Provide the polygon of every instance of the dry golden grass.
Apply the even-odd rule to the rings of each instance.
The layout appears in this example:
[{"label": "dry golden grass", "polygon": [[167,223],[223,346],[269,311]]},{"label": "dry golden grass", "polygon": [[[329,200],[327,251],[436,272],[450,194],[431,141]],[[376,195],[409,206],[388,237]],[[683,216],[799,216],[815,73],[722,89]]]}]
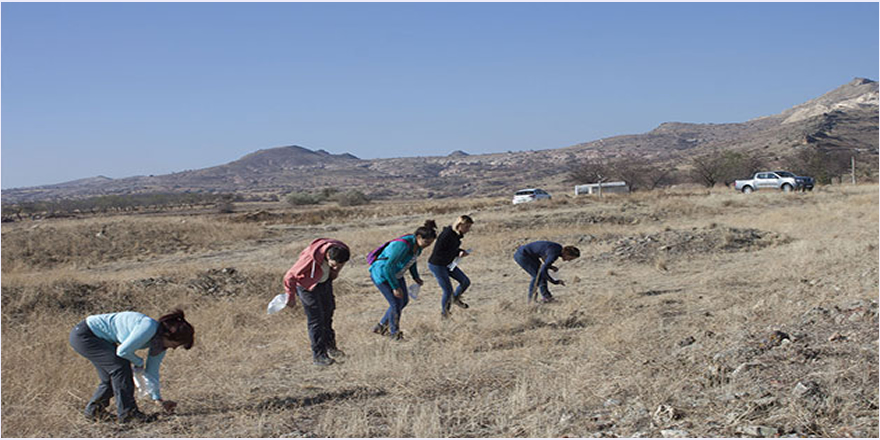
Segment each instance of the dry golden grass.
[{"label": "dry golden grass", "polygon": [[[673,190],[594,199],[559,196],[550,202],[515,207],[500,199],[411,202],[347,208],[318,222],[302,216],[293,224],[258,218],[231,223],[230,216],[138,218],[132,217],[3,225],[2,435],[20,437],[266,437],[289,436],[354,437],[528,437],[662,436],[665,429],[679,429],[694,437],[746,436],[758,426],[801,436],[878,436],[878,323],[878,186],[822,187],[809,194],[756,193],[748,196],[724,190]],[[180,304],[198,332],[194,349],[170,352],[163,365],[163,394],[179,402],[179,413],[151,424],[126,426],[85,422],[79,413],[97,383],[92,366],[67,346],[68,330],[88,314],[130,309],[156,316]],[[388,306],[369,279],[363,255],[386,240],[413,230],[429,217],[444,226],[466,212],[478,222],[463,243],[476,251],[461,264],[472,281],[467,310],[454,309],[451,321],[439,320],[439,290],[422,257],[418,262],[426,284],[419,299],[409,304],[401,321],[408,340],[397,344],[368,332]],[[324,369],[312,366],[303,313],[298,307],[267,317],[264,306],[281,288],[281,278],[304,246],[320,235],[342,239],[353,248],[353,258],[336,284],[337,304],[335,327],[341,348],[349,354],[343,363]],[[579,245],[583,257],[559,266],[568,286],[551,288],[560,302],[538,307],[525,304],[528,276],[511,260],[515,246],[538,238]],[[123,242],[111,248],[92,240],[103,224]],[[306,212],[334,213],[318,208],[279,211],[289,219]],[[769,337],[777,330],[789,334],[788,342],[774,345]],[[168,238],[175,233],[190,245],[182,250]],[[808,384],[808,393],[796,393],[797,383]]]}]

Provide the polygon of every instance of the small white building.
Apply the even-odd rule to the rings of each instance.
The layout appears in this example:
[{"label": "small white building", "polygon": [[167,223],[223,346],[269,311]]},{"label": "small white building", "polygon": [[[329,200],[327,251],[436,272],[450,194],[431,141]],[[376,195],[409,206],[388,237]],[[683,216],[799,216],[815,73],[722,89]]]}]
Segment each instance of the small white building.
[{"label": "small white building", "polygon": [[608,182],[594,183],[575,186],[575,195],[579,195],[583,194],[590,195],[604,194],[625,193],[629,193],[630,189],[626,182],[622,181],[616,182]]}]

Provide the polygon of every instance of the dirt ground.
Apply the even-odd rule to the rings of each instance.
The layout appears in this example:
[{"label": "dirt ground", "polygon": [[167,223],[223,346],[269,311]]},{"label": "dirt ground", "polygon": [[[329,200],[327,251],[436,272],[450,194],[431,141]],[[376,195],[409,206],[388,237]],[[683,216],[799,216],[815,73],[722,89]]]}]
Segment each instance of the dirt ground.
[{"label": "dirt ground", "polygon": [[[507,199],[392,202],[341,209],[246,206],[233,214],[123,216],[17,222],[2,225],[2,435],[12,437],[878,437],[878,185],[820,187],[810,193],[736,193],[731,190],[664,190],[595,199],[560,196],[549,202],[512,206]],[[148,424],[121,425],[86,421],[80,412],[98,383],[93,367],[68,346],[67,335],[75,324],[90,314],[134,309],[154,317],[180,305],[197,330],[194,349],[170,351],[162,365],[162,394],[179,403],[178,412]],[[388,305],[370,281],[364,255],[385,241],[411,231],[430,218],[445,226],[464,213],[477,221],[462,245],[475,251],[460,264],[473,283],[465,296],[470,309],[454,309],[451,320],[440,320],[440,290],[427,268],[427,252],[417,261],[426,286],[402,313],[405,342],[395,342],[369,332]],[[297,307],[267,316],[265,306],[281,289],[281,278],[304,246],[317,237],[337,237],[350,245],[354,255],[335,284],[337,303],[334,325],[345,359],[327,369],[312,365],[303,311]],[[558,302],[538,306],[525,303],[529,278],[511,258],[517,246],[537,239],[579,246],[580,259],[558,264],[566,286],[550,286]],[[145,412],[159,412],[150,402],[140,403]]]}]

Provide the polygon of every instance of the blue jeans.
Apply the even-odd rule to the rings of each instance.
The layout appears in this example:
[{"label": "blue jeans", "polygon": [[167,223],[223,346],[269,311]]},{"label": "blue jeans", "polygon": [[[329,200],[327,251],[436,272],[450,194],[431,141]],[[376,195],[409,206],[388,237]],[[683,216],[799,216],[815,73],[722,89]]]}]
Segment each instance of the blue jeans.
[{"label": "blue jeans", "polygon": [[[442,314],[446,315],[451,303],[453,297],[458,298],[466,291],[470,284],[470,280],[457,265],[451,272],[446,266],[435,265],[428,262],[428,268],[434,275],[443,292],[441,303],[442,309]],[[453,295],[452,285],[450,278],[455,279],[459,284]]]},{"label": "blue jeans", "polygon": [[546,300],[552,297],[547,286],[547,277],[538,277],[541,266],[539,258],[529,257],[519,250],[518,249],[514,256],[514,260],[528,273],[532,276],[528,292],[528,301],[532,301],[532,299],[536,297],[536,284],[542,295]]},{"label": "blue jeans", "polygon": [[379,283],[371,277],[372,280],[388,302],[390,306],[379,323],[383,325],[388,325],[390,334],[393,335],[399,331],[400,318],[402,310],[408,303],[408,294],[407,287],[403,278],[399,278],[397,281],[404,294],[402,298],[398,298],[394,296],[394,291],[389,283],[385,282]]}]

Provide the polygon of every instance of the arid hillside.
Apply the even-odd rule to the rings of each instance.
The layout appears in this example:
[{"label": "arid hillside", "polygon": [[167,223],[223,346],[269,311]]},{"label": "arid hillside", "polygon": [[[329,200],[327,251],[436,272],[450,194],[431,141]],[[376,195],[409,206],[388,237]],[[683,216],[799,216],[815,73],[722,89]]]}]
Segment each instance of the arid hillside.
[{"label": "arid hillside", "polygon": [[[830,155],[817,160],[828,162],[836,159],[844,162],[845,173],[849,172],[850,157],[855,157],[860,181],[876,181],[878,157],[878,85],[876,81],[857,78],[821,96],[776,114],[740,122],[701,124],[669,121],[646,133],[621,135],[565,147],[526,151],[471,155],[455,150],[458,146],[450,145],[449,150],[427,156],[364,160],[348,154],[336,154],[295,146],[261,149],[232,162],[208,168],[161,175],[139,176],[110,179],[101,176],[53,185],[3,190],[4,204],[110,195],[166,192],[231,193],[263,200],[277,199],[292,192],[318,190],[324,188],[361,190],[373,199],[396,199],[500,196],[522,187],[558,185],[572,166],[586,160],[608,161],[626,157],[636,157],[655,167],[672,170],[684,180],[694,158],[718,152],[744,153],[757,157],[768,169],[787,168],[796,173],[807,173],[809,169],[792,158],[812,154]],[[413,151],[419,151],[417,139],[412,139]]]},{"label": "arid hillside", "polygon": [[[729,190],[663,190],[600,198],[557,196],[552,201],[513,206],[507,198],[452,198],[441,201],[385,202],[363,206],[290,208],[279,204],[241,205],[231,214],[126,215],[16,222],[2,224],[2,436],[8,437],[853,437],[878,436],[878,185],[823,185],[808,193],[763,192],[746,195]],[[181,305],[197,330],[194,348],[169,352],[162,366],[163,396],[179,402],[178,412],[146,425],[87,422],[80,412],[98,383],[93,367],[68,346],[68,332],[86,315],[134,309],[154,317]],[[403,342],[392,341],[369,332],[388,306],[369,278],[364,255],[382,242],[414,230],[430,217],[442,226],[467,213],[477,222],[463,244],[475,251],[460,264],[473,282],[465,297],[470,309],[454,309],[451,320],[440,321],[440,291],[422,256],[418,263],[426,286],[402,313]],[[281,289],[281,279],[302,248],[316,237],[335,237],[351,245],[354,257],[336,282],[335,329],[345,360],[325,369],[312,365],[303,311],[297,307],[267,316],[265,306]],[[540,238],[580,247],[582,258],[558,265],[566,286],[551,287],[558,302],[538,306],[526,304],[528,277],[511,258],[517,246]],[[145,412],[158,409],[142,402]]]}]

